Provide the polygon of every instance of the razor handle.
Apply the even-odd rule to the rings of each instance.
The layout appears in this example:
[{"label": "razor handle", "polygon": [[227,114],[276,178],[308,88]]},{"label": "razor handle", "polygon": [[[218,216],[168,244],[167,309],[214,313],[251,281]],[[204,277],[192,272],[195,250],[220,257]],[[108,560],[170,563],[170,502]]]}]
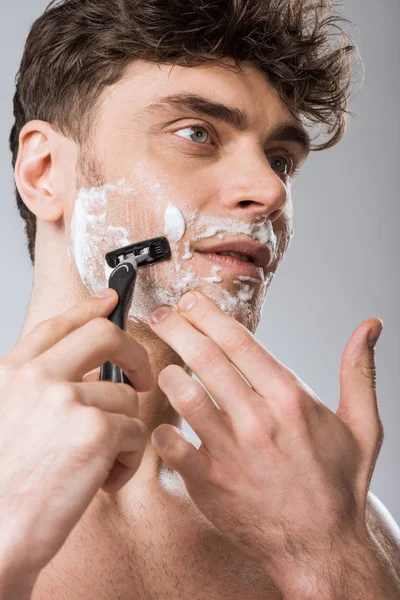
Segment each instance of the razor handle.
[{"label": "razor handle", "polygon": [[[131,305],[136,280],[137,270],[130,262],[124,262],[117,266],[113,271],[110,276],[108,285],[118,293],[119,299],[118,303],[114,310],[107,318],[123,330],[125,330],[128,311]],[[105,362],[101,367],[100,372],[100,380],[127,384],[133,387],[132,384],[119,367],[109,362]]]}]

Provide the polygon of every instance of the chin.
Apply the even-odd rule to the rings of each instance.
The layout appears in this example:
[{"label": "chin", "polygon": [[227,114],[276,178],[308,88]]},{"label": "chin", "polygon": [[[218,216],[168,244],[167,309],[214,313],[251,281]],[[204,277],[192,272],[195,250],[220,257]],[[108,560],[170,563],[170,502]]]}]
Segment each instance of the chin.
[{"label": "chin", "polygon": [[206,281],[197,272],[182,268],[178,277],[173,266],[160,264],[159,269],[155,266],[153,270],[144,271],[138,279],[136,284],[132,306],[129,312],[129,320],[135,323],[147,323],[151,312],[160,306],[166,304],[177,308],[180,297],[190,290],[197,290],[212,301],[226,314],[242,324],[252,333],[256,332],[261,316],[261,311],[268,285],[264,282],[238,282],[236,277],[225,277],[220,281]]},{"label": "chin", "polygon": [[220,284],[206,284],[197,288],[198,290],[214,302],[224,313],[233,318],[244,326],[253,334],[255,333],[261,320],[264,295],[260,290],[255,289],[251,300],[246,301],[242,301],[235,295],[234,290],[226,289]]},{"label": "chin", "polygon": [[238,317],[235,316],[234,318],[250,331],[253,334],[255,334],[260,322],[262,314],[261,313],[261,307],[257,308],[257,310],[254,306],[254,310],[248,309],[244,314],[240,313]]}]

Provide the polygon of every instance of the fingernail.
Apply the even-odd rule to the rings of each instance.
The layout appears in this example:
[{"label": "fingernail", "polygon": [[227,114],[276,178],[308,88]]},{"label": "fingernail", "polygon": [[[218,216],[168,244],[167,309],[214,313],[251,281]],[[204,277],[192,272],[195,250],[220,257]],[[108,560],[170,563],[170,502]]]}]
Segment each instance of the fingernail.
[{"label": "fingernail", "polygon": [[114,295],[114,291],[110,288],[106,288],[96,292],[93,296],[95,297],[102,298],[108,298],[113,296]]},{"label": "fingernail", "polygon": [[195,294],[191,293],[186,293],[179,301],[178,306],[181,311],[185,312],[190,310],[195,304],[197,300],[197,298]]},{"label": "fingernail", "polygon": [[154,311],[151,315],[150,317],[151,321],[158,324],[159,323],[163,320],[170,314],[171,310],[171,308],[167,306],[162,306]]},{"label": "fingernail", "polygon": [[372,349],[374,348],[380,336],[383,329],[383,327],[381,326],[376,326],[371,329],[368,335],[367,342],[369,347]]}]

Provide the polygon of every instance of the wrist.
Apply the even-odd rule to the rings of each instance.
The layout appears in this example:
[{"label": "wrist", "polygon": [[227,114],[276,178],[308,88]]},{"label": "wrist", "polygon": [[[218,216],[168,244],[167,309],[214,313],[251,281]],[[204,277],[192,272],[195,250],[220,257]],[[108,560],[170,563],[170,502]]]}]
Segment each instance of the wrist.
[{"label": "wrist", "polygon": [[[363,536],[356,535],[340,542],[336,539],[327,545],[326,549],[313,556],[309,553],[288,558],[278,564],[272,565],[271,561],[265,562],[263,566],[281,592],[284,600],[291,600],[295,598],[301,600],[314,600],[322,598],[326,600],[341,600],[345,597],[353,597],[353,588],[350,582],[355,585],[354,590],[360,589],[357,584],[368,580],[375,581],[381,578],[382,572],[382,567],[371,539],[367,534]],[[344,588],[350,595],[344,594]]]}]

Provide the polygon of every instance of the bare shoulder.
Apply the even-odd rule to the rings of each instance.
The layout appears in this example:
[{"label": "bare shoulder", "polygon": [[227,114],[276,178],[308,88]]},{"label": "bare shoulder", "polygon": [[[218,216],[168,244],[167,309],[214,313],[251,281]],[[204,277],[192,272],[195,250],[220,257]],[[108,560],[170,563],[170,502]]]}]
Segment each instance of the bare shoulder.
[{"label": "bare shoulder", "polygon": [[370,532],[390,562],[399,579],[400,577],[400,528],[389,511],[378,497],[371,492],[368,492],[367,505],[367,523]]},{"label": "bare shoulder", "polygon": [[368,493],[367,510],[367,516],[368,524],[374,529],[380,531],[390,539],[395,546],[400,550],[400,528],[391,514],[382,502],[376,495],[369,491]]}]

